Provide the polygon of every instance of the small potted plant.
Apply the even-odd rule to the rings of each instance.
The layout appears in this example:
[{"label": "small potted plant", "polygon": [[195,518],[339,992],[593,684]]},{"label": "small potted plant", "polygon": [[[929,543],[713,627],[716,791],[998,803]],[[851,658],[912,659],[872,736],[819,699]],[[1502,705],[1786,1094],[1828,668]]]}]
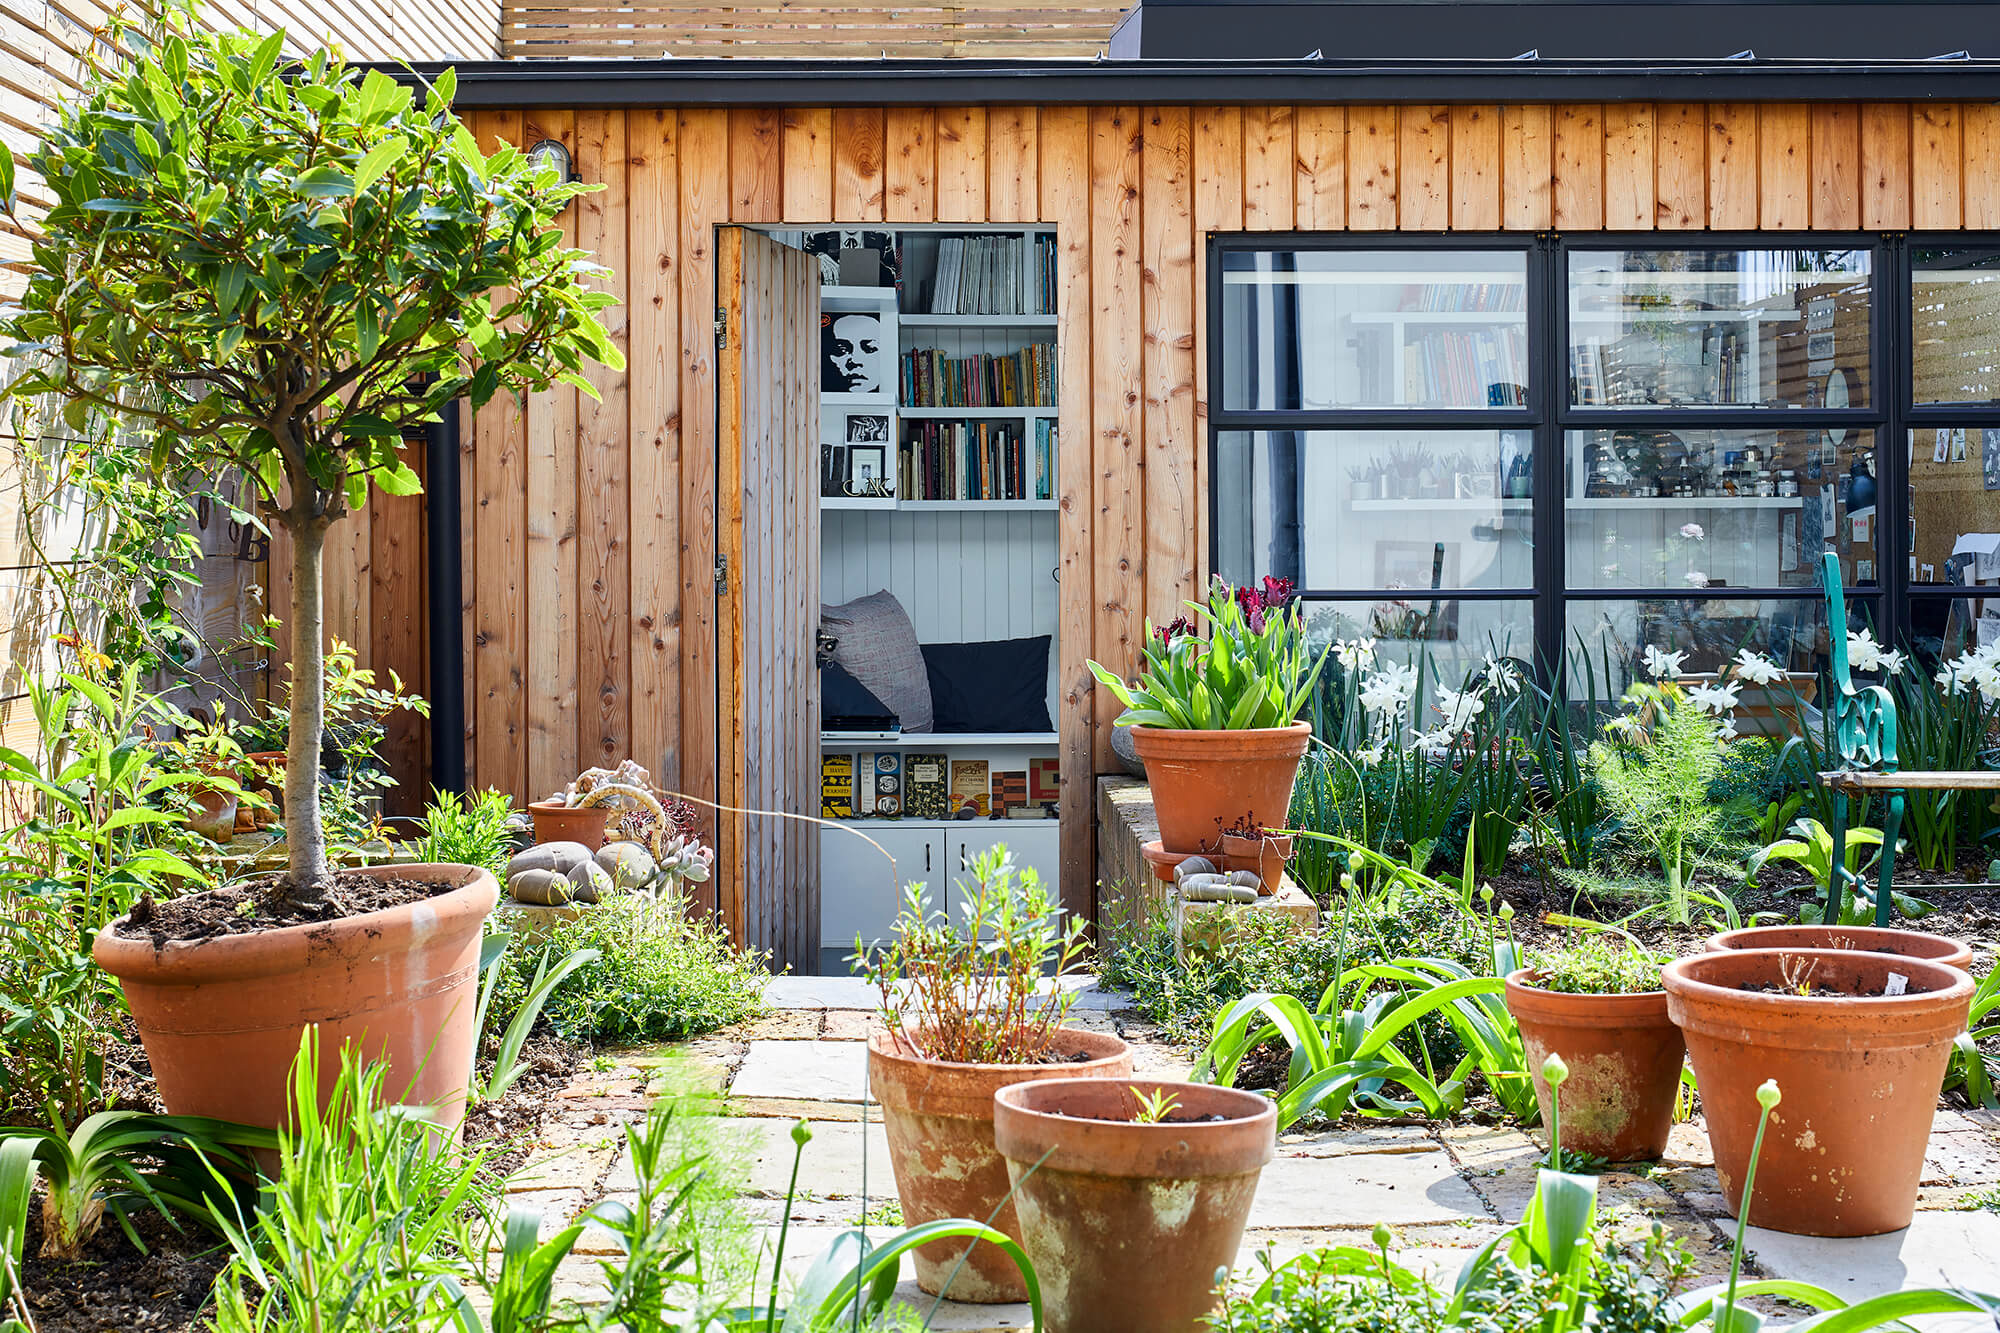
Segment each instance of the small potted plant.
[{"label": "small potted plant", "polygon": [[1518,1024],[1545,1124],[1557,1122],[1552,1091],[1541,1070],[1551,1055],[1559,1055],[1571,1073],[1560,1089],[1560,1118],[1570,1150],[1614,1162],[1657,1159],[1665,1151],[1685,1056],[1683,1035],[1670,1019],[1659,975],[1665,960],[1641,948],[1636,940],[1586,932],[1542,955],[1536,966],[1516,970],[1506,977],[1506,1004]]},{"label": "small potted plant", "polygon": [[176,763],[201,777],[186,784],[182,790],[191,804],[186,820],[191,829],[217,843],[227,843],[235,833],[239,804],[244,792],[238,781],[245,758],[242,751],[223,726],[188,717],[181,725],[178,736],[167,745]]},{"label": "small potted plant", "polygon": [[1310,724],[1296,720],[1312,692],[1327,654],[1309,652],[1303,619],[1289,580],[1267,577],[1256,587],[1233,588],[1218,577],[1205,604],[1187,603],[1209,632],[1205,640],[1186,616],[1155,632],[1148,621],[1142,674],[1132,686],[1094,660],[1088,664],[1096,678],[1126,706],[1115,725],[1131,727],[1134,750],[1145,766],[1165,852],[1195,853],[1214,838],[1219,827],[1243,814],[1253,828],[1285,827],[1298,766],[1312,735]]},{"label": "small potted plant", "polygon": [[1221,829],[1212,848],[1219,856],[1221,869],[1225,872],[1247,869],[1258,877],[1260,894],[1271,895],[1278,891],[1293,853],[1293,836],[1258,824],[1247,814]]},{"label": "small potted plant", "polygon": [[1955,1039],[1965,1028],[1975,985],[1967,974],[1942,964],[1888,954],[1837,950],[1767,949],[1713,951],[1678,959],[1662,972],[1671,1016],[1686,1037],[1724,1195],[1737,1204],[1760,1112],[1754,1089],[1772,1077],[1787,1090],[1760,1168],[1759,1189],[1747,1217],[1751,1224],[1794,1234],[1859,1237],[1899,1230],[1911,1222],[1936,1100]]},{"label": "small potted plant", "polygon": [[1044,1289],[1048,1333],[1086,1333],[1115,1328],[1145,1329],[1150,1333],[1196,1333],[1217,1304],[1216,1271],[1233,1266],[1262,1169],[1275,1155],[1276,1103],[1257,1094],[1214,1085],[1094,1077],[1041,1079],[1004,1087],[996,1094],[995,1139],[1013,1183],[1023,1242]]},{"label": "small potted plant", "polygon": [[[1016,1241],[1021,1237],[1005,1162],[994,1145],[994,1094],[1010,1084],[1050,1078],[1130,1077],[1130,1049],[1118,1036],[1063,1025],[1075,992],[1063,983],[1086,949],[1083,921],[1067,923],[1032,870],[1017,872],[1003,846],[975,858],[961,922],[931,908],[921,884],[910,885],[887,947],[872,956],[858,944],[852,964],[879,989],[884,1029],[870,1036],[868,1062],[871,1095],[879,1102],[904,1217],[911,1226],[955,1217],[984,1219]],[[975,1303],[1008,1303],[1025,1299],[1020,1272],[1005,1252],[990,1244],[975,1245],[960,1268],[961,1245],[939,1241],[916,1251],[918,1285],[927,1293]]]}]

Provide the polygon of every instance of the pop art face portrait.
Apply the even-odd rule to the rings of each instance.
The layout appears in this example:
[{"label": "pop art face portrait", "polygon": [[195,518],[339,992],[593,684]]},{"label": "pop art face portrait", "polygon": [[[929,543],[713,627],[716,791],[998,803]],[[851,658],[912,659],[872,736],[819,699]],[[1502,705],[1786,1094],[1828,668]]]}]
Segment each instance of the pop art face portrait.
[{"label": "pop art face portrait", "polygon": [[889,354],[883,340],[884,326],[881,318],[869,312],[824,312],[821,317],[822,392],[870,394],[883,392],[887,381]]}]

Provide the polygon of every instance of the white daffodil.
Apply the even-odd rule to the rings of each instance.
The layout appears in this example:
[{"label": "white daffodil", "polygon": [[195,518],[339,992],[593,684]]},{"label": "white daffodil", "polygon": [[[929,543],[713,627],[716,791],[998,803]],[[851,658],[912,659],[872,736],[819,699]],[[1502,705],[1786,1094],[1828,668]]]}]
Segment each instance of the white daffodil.
[{"label": "white daffodil", "polygon": [[1735,660],[1736,674],[1742,679],[1756,685],[1767,685],[1783,677],[1785,673],[1779,666],[1763,655],[1747,648],[1739,651]]},{"label": "white daffodil", "polygon": [[1476,690],[1458,692],[1439,685],[1436,690],[1438,711],[1442,716],[1444,729],[1450,734],[1457,734],[1467,729],[1475,717],[1484,711],[1485,703]]},{"label": "white daffodil", "polygon": [[1943,664],[1935,674],[1936,683],[1949,695],[1961,693],[1971,688],[1971,675],[1975,668],[1972,655],[1968,653]]},{"label": "white daffodil", "polygon": [[1642,661],[1646,672],[1656,680],[1678,675],[1687,656],[1685,652],[1668,653],[1654,645],[1649,645],[1645,648]]},{"label": "white daffodil", "polygon": [[1851,632],[1848,637],[1848,653],[1851,668],[1856,671],[1873,672],[1882,668],[1885,649],[1875,639],[1871,632],[1865,629],[1858,632]]},{"label": "white daffodil", "polygon": [[1971,682],[1983,701],[1988,704],[2000,702],[2000,669],[1989,663],[1982,663],[1971,673]]},{"label": "white daffodil", "polygon": [[1365,769],[1374,767],[1381,762],[1385,755],[1386,747],[1386,742],[1378,742],[1356,751],[1354,757],[1360,767]]},{"label": "white daffodil", "polygon": [[1709,586],[1710,578],[1704,571],[1689,571],[1684,577],[1688,585],[1695,588],[1705,588]]},{"label": "white daffodil", "polygon": [[1705,531],[1702,524],[1691,522],[1682,526],[1679,531],[1681,537],[1688,540],[1699,541],[1705,539]]},{"label": "white daffodil", "polygon": [[1520,674],[1511,663],[1490,654],[1486,656],[1483,674],[1486,687],[1502,695],[1513,695],[1520,687]]},{"label": "white daffodil", "polygon": [[1908,658],[1899,650],[1890,650],[1882,653],[1880,657],[1880,668],[1887,674],[1893,676],[1901,675],[1908,664]]},{"label": "white daffodil", "polygon": [[1741,687],[1735,682],[1711,686],[1707,685],[1694,686],[1688,690],[1688,699],[1702,711],[1718,716],[1725,716],[1733,712],[1738,702],[1738,695]]},{"label": "white daffodil", "polygon": [[1370,713],[1384,715],[1400,713],[1410,702],[1415,690],[1416,676],[1415,670],[1392,664],[1366,678],[1358,696],[1363,707]]},{"label": "white daffodil", "polygon": [[1360,638],[1353,640],[1337,640],[1334,646],[1335,657],[1342,666],[1350,670],[1365,670],[1373,666],[1375,659],[1374,648],[1377,641],[1373,638]]},{"label": "white daffodil", "polygon": [[1411,748],[1418,751],[1435,750],[1449,747],[1456,737],[1452,731],[1444,729],[1415,733],[1411,739]]},{"label": "white daffodil", "polygon": [[1723,740],[1735,739],[1739,733],[1732,715],[1724,718],[1717,732],[1718,737]]}]

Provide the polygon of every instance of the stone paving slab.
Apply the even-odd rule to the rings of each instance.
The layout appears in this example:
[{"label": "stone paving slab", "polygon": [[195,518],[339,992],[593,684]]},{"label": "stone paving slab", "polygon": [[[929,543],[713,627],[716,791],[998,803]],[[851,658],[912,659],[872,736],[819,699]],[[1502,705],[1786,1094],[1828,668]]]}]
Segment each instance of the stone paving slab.
[{"label": "stone paving slab", "polygon": [[876,990],[861,978],[850,976],[786,976],[773,977],[765,987],[764,1001],[774,1009],[846,1009],[873,1010],[880,999]]},{"label": "stone paving slab", "polygon": [[1480,1198],[1456,1170],[1449,1155],[1432,1144],[1429,1152],[1353,1153],[1337,1156],[1315,1156],[1294,1147],[1285,1147],[1263,1171],[1248,1225],[1255,1229],[1323,1227],[1344,1219],[1371,1228],[1377,1221],[1396,1226],[1448,1223],[1464,1219],[1484,1220],[1489,1216]]},{"label": "stone paving slab", "polygon": [[866,1100],[866,1048],[858,1042],[753,1041],[729,1089],[731,1097],[798,1099],[804,1101],[856,1103]]},{"label": "stone paving slab", "polygon": [[[1966,1212],[1919,1212],[1908,1229],[1882,1236],[1847,1239],[1794,1236],[1753,1227],[1747,1229],[1745,1244],[1765,1273],[1816,1283],[1852,1302],[1887,1291],[1922,1286],[1962,1286],[1992,1292],[2000,1291],[2000,1213],[1982,1210]],[[1931,1333],[1994,1333],[1994,1318],[1981,1315],[1945,1315],[1911,1319],[1912,1324]],[[1733,1219],[1717,1225],[1727,1237],[1736,1234]]]},{"label": "stone paving slab", "polygon": [[[862,1194],[864,1127],[858,1123],[816,1122],[799,1164],[798,1186],[801,1192],[823,1198],[850,1197]],[[790,1180],[794,1151],[790,1124],[776,1119],[730,1119],[719,1120],[719,1125],[747,1137],[756,1156],[748,1177],[748,1187],[753,1193],[782,1198]],[[866,1125],[866,1194],[876,1202],[897,1197],[884,1130],[878,1117]]]}]

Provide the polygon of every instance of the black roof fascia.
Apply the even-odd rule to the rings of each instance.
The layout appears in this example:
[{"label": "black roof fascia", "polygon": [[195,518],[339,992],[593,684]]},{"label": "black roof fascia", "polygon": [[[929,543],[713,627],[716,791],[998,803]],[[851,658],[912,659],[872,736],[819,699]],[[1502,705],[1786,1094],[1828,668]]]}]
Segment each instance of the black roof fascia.
[{"label": "black roof fascia", "polygon": [[459,107],[632,106],[1048,105],[1302,103],[1474,103],[1568,101],[2000,101],[2000,61],[1945,59],[1886,61],[1736,60],[1670,61],[1594,60],[1349,61],[1314,59],[1280,61],[844,59],[532,59],[377,66],[404,79],[456,68]]}]

